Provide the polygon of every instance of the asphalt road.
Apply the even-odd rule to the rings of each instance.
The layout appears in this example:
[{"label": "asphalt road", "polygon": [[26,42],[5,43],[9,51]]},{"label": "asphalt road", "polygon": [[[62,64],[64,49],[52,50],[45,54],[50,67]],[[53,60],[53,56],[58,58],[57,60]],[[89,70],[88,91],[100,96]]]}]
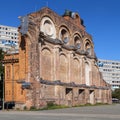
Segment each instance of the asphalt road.
[{"label": "asphalt road", "polygon": [[81,107],[68,108],[62,109],[52,110],[36,111],[0,111],[0,120],[120,120],[120,104],[115,104],[117,105],[107,105],[97,106]]}]

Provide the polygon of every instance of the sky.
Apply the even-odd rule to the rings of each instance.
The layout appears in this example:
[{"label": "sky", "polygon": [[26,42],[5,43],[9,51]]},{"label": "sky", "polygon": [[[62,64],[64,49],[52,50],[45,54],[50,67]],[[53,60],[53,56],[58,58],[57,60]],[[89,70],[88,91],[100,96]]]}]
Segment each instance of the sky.
[{"label": "sky", "polygon": [[90,34],[92,35],[94,46],[95,52],[97,56],[98,59],[116,60],[120,60],[120,11],[120,0],[1,0],[0,3],[0,24],[10,26],[17,27],[20,25],[20,21],[17,16],[23,16],[28,14],[39,10],[43,7],[48,7],[58,14],[59,15],[63,15],[64,11],[67,10],[71,10],[71,11],[79,13],[80,17],[84,20],[84,24],[86,27],[86,31]]}]

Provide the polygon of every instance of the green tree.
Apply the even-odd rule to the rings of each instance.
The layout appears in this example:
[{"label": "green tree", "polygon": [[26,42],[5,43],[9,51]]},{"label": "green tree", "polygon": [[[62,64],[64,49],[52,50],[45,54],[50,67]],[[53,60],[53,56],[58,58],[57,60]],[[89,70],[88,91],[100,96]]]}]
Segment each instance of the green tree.
[{"label": "green tree", "polygon": [[2,61],[4,58],[4,51],[3,53],[2,49],[0,49],[0,73],[3,72],[4,68],[3,67]]},{"label": "green tree", "polygon": [[115,89],[112,93],[112,97],[115,98],[120,99],[120,87],[119,89]]},{"label": "green tree", "polygon": [[2,62],[4,58],[4,53],[0,48],[0,102],[2,100],[3,96],[3,83],[4,69],[3,62]]}]

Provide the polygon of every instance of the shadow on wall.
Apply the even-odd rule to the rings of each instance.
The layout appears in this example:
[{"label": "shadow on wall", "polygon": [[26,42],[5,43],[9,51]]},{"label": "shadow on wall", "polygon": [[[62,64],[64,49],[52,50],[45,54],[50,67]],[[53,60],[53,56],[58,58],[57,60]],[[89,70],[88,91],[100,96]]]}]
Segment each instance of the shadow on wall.
[{"label": "shadow on wall", "polygon": [[25,50],[26,42],[24,37],[23,36],[21,37],[20,48],[23,50]]}]

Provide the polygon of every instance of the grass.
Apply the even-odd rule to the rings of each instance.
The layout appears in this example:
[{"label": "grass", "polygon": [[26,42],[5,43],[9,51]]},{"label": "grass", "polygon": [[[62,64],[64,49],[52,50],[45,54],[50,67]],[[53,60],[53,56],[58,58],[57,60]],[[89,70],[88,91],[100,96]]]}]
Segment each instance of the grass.
[{"label": "grass", "polygon": [[[34,111],[47,110],[59,109],[70,108],[69,106],[62,105],[58,105],[53,103],[48,103],[46,107],[40,109],[36,109],[34,106],[30,108],[30,111]],[[90,104],[89,103],[82,105],[76,105],[71,107],[79,107],[93,106],[107,105],[110,105],[108,104],[99,103],[95,104]]]},{"label": "grass", "polygon": [[72,107],[82,107],[91,106],[95,106],[106,105],[110,105],[106,103],[98,103],[94,104],[86,103],[88,104],[80,105],[76,105]]},{"label": "grass", "polygon": [[35,111],[46,110],[59,109],[68,108],[68,106],[63,105],[59,105],[52,103],[48,103],[46,107],[38,109],[35,108],[37,107],[31,106],[30,111]]},{"label": "grass", "polygon": [[52,103],[48,103],[46,107],[39,110],[46,110],[59,109],[68,108],[68,106],[63,105],[59,105]]}]

